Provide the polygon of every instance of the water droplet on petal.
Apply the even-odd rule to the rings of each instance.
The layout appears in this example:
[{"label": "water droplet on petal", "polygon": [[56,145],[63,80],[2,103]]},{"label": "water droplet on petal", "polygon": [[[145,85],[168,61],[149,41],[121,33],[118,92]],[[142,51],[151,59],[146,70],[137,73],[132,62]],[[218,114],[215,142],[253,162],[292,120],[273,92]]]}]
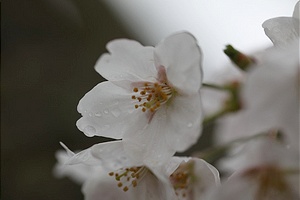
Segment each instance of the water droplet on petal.
[{"label": "water droplet on petal", "polygon": [[83,129],[83,132],[87,135],[94,135],[96,133],[96,129],[92,126],[89,125],[87,126]]},{"label": "water droplet on petal", "polygon": [[193,123],[189,122],[187,125],[188,128],[191,128],[193,125]]},{"label": "water droplet on petal", "polygon": [[103,113],[104,111],[104,114],[108,114],[109,112],[109,110],[108,109],[104,109]]},{"label": "water droplet on petal", "polygon": [[103,115],[99,112],[97,113],[95,113],[96,118],[97,117],[101,117]]}]

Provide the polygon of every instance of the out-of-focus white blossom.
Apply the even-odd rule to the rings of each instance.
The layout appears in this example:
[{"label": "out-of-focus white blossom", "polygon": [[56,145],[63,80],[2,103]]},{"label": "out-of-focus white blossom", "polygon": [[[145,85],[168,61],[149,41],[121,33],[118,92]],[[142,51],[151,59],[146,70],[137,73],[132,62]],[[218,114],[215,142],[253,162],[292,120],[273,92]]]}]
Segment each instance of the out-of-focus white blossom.
[{"label": "out-of-focus white blossom", "polygon": [[237,172],[231,176],[228,180],[223,182],[221,186],[210,194],[208,198],[210,200],[229,200],[233,199],[254,200],[277,200],[288,199],[295,200],[300,198],[299,193],[299,152],[295,151],[295,149],[288,149],[283,145],[272,139],[268,138],[261,139],[251,146],[249,145],[240,158],[244,157],[243,162],[236,163]]},{"label": "out-of-focus white blossom", "polygon": [[282,132],[284,141],[289,145],[298,148],[299,146],[299,73],[300,75],[298,40],[296,40],[285,49],[278,48],[274,47],[266,51],[261,60],[250,72],[244,85],[241,89],[242,108],[239,112],[230,114],[220,120],[221,122],[218,128],[217,139],[222,142],[227,142],[232,140],[257,134],[276,130]]},{"label": "out-of-focus white blossom", "polygon": [[69,177],[74,181],[79,184],[82,184],[89,179],[94,176],[94,174],[98,172],[96,171],[101,171],[101,166],[82,164],[84,163],[79,163],[75,165],[65,164],[76,154],[70,150],[63,144],[62,144],[65,149],[65,152],[64,150],[60,150],[56,152],[55,156],[58,162],[56,164],[53,171],[55,176],[59,178],[66,176]]},{"label": "out-of-focus white blossom", "polygon": [[213,190],[218,186],[220,182],[219,173],[217,169],[208,163],[201,159],[195,158],[186,158],[188,159],[178,157],[174,157],[173,159],[182,160],[182,161],[178,167],[170,176],[170,180],[175,190],[177,196],[179,200],[190,200],[201,199],[205,197],[209,191]]},{"label": "out-of-focus white blossom", "polygon": [[264,29],[266,34],[274,44],[274,45],[279,47],[284,48],[292,41],[298,38],[299,38],[299,22],[300,24],[299,17],[299,1],[298,1],[294,9],[293,16],[291,17],[279,17],[270,19],[266,21],[262,25]]},{"label": "out-of-focus white blossom", "polygon": [[124,142],[124,148],[128,155],[134,158],[152,161],[168,159],[177,151],[184,151],[196,142],[201,132],[202,110],[200,95],[199,91],[201,86],[202,75],[201,68],[201,52],[196,40],[191,34],[183,32],[172,35],[164,40],[155,47],[145,47],[135,41],[124,39],[111,41],[107,46],[109,53],[102,55],[95,66],[96,70],[109,81],[100,83],[83,97],[79,103],[78,110],[83,116],[77,123],[78,128],[88,136],[103,136],[118,139],[122,138]]}]

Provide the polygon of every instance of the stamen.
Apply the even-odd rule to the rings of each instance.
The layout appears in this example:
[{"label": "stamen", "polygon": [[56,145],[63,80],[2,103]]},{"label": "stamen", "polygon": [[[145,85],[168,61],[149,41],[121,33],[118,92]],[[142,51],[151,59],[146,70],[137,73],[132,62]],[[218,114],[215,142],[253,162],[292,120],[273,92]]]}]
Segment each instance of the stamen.
[{"label": "stamen", "polygon": [[111,176],[114,176],[116,181],[117,181],[117,186],[123,189],[124,192],[128,191],[131,187],[135,187],[139,184],[137,183],[142,180],[142,176],[143,177],[147,174],[148,170],[146,167],[133,167],[129,168],[121,168],[117,171],[120,173],[111,172],[107,173]]},{"label": "stamen", "polygon": [[187,194],[191,193],[193,181],[195,178],[193,174],[194,162],[192,161],[188,161],[190,162],[180,164],[178,168],[171,174],[169,179],[175,190],[176,195],[179,196],[186,197]]},{"label": "stamen", "polygon": [[[282,195],[286,197],[292,196],[291,193],[290,189],[288,185],[284,176],[285,176],[282,170],[276,166],[271,166],[265,165],[267,166],[260,166],[251,168],[245,171],[242,175],[242,176],[253,179],[255,180],[258,187],[256,194],[256,198],[254,199],[264,199],[269,196],[272,192],[273,191],[278,191],[280,196]],[[291,198],[286,198],[289,199]]]},{"label": "stamen", "polygon": [[110,172],[109,175],[109,176],[113,176],[114,174],[114,172]]},{"label": "stamen", "polygon": [[174,93],[174,89],[171,87],[165,82],[160,83],[158,82],[153,83],[151,82],[145,82],[142,86],[133,88],[133,91],[136,92],[140,91],[138,95],[133,95],[131,99],[136,100],[141,103],[139,103],[134,105],[136,109],[140,107],[141,107],[142,111],[142,112],[146,112],[148,110],[151,112],[155,112],[160,106],[164,104],[171,98]]}]

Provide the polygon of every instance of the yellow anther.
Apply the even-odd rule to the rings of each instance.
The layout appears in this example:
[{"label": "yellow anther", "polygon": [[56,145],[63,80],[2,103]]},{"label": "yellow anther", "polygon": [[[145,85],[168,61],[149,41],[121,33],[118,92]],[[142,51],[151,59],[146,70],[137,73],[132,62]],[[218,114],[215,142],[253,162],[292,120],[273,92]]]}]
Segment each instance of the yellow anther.
[{"label": "yellow anther", "polygon": [[133,187],[136,187],[137,186],[137,182],[138,181],[134,180],[132,182]]},{"label": "yellow anther", "polygon": [[109,176],[113,176],[114,174],[114,172],[110,172],[109,175]]},{"label": "yellow anther", "polygon": [[118,187],[122,187],[123,185],[120,181],[118,184]]},{"label": "yellow anther", "polygon": [[123,189],[124,192],[128,191],[128,187],[126,185]]},{"label": "yellow anther", "polygon": [[141,103],[135,104],[135,108],[137,108],[141,107],[142,111],[142,112],[146,112],[148,110],[151,112],[155,112],[161,105],[165,103],[172,97],[173,93],[174,90],[166,83],[154,82],[156,83],[146,82],[148,83],[144,83],[142,86],[136,87],[132,91],[136,92],[140,91],[138,95],[134,95],[133,94],[132,99],[136,100]]},{"label": "yellow anther", "polygon": [[144,90],[140,92],[141,95],[145,95],[146,93],[146,91]]}]

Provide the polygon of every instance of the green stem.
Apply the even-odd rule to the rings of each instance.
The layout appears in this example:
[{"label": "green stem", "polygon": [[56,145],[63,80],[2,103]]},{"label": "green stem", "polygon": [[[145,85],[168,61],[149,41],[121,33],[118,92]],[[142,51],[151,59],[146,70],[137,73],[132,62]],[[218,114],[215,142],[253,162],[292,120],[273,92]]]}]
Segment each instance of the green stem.
[{"label": "green stem", "polygon": [[231,90],[229,87],[223,86],[212,84],[206,83],[202,83],[202,86],[205,87],[218,90],[222,90],[226,91]]},{"label": "green stem", "polygon": [[209,116],[205,117],[203,121],[203,125],[206,125],[213,121],[214,121],[218,118],[224,115],[228,112],[230,111],[226,108],[224,109],[223,109]]},{"label": "green stem", "polygon": [[267,133],[260,133],[262,134],[258,134],[245,138],[243,138],[237,139],[228,143],[224,145],[213,147],[207,149],[197,153],[194,156],[201,158],[205,160],[210,163],[215,161],[217,160],[226,154],[228,150],[239,143],[242,143],[250,141],[254,139],[268,135]]},{"label": "green stem", "polygon": [[299,174],[300,172],[300,170],[295,168],[294,169],[290,168],[291,169],[286,169],[282,171],[288,175]]}]

